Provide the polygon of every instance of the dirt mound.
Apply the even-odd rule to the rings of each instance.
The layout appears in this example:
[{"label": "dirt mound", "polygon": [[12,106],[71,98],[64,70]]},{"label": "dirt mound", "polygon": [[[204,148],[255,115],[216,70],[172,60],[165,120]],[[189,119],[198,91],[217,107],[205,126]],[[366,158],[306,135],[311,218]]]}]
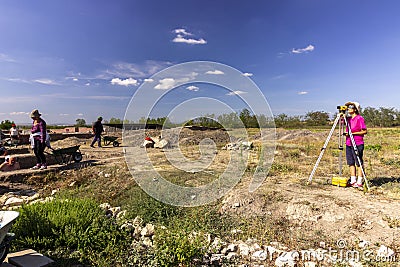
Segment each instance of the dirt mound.
[{"label": "dirt mound", "polygon": [[73,146],[86,144],[89,141],[86,139],[80,139],[76,137],[69,137],[65,139],[52,142],[51,141],[51,145],[53,149],[69,147]]},{"label": "dirt mound", "polygon": [[328,131],[327,133],[323,132],[313,132],[309,130],[303,129],[305,130],[293,130],[277,129],[276,133],[276,137],[278,141],[293,141],[297,140],[308,141],[318,141],[325,140],[328,135]]},{"label": "dirt mound", "polygon": [[[227,143],[232,141],[227,132],[223,130],[194,130],[178,127],[180,128],[167,129],[162,131],[158,130],[147,130],[145,135],[152,137],[157,137],[161,136],[169,141],[170,144],[174,146],[183,145],[195,145],[200,144],[201,141],[205,139],[209,139],[213,140],[216,144],[224,145]],[[126,133],[125,138],[128,145],[139,146],[143,144],[144,138],[143,131],[138,130]]]}]

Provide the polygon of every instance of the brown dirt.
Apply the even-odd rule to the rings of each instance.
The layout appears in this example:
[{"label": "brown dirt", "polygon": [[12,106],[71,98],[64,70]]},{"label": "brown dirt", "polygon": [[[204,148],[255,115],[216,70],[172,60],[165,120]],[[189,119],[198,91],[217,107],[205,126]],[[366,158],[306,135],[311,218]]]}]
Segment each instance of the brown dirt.
[{"label": "brown dirt", "polygon": [[[296,230],[315,233],[319,231],[333,240],[345,239],[352,243],[358,240],[366,240],[372,243],[380,243],[388,246],[400,239],[400,235],[398,229],[400,217],[400,201],[385,194],[381,194],[376,190],[371,193],[364,193],[359,190],[351,188],[341,188],[326,184],[325,180],[316,178],[313,184],[306,186],[307,175],[301,174],[288,174],[270,175],[259,189],[252,193],[248,192],[249,177],[245,177],[230,193],[223,197],[222,213],[231,213],[246,216],[285,217]],[[100,148],[89,148],[90,140],[83,140],[75,138],[69,138],[64,140],[52,143],[54,147],[61,147],[79,144],[85,160],[96,160],[105,165],[117,165],[125,168],[123,146],[115,148],[111,146]],[[277,142],[295,142],[300,139],[304,142],[315,141],[323,142],[326,137],[326,132],[316,133],[306,130],[299,130],[287,131],[277,129]],[[226,143],[229,139],[224,131],[199,131],[183,130],[180,134],[180,140],[185,144],[194,144],[205,138],[210,138],[219,143]],[[49,181],[45,188],[66,187],[75,179],[71,177],[62,182]],[[160,153],[162,150],[148,150],[148,153]],[[17,185],[3,184],[0,186],[12,188]],[[311,171],[313,165],[304,167]],[[141,144],[142,140],[131,139]],[[19,186],[24,189],[28,189],[26,185]],[[150,134],[158,135],[159,133],[155,131]],[[42,180],[37,186],[43,186]],[[311,161],[317,159],[313,156]]]}]

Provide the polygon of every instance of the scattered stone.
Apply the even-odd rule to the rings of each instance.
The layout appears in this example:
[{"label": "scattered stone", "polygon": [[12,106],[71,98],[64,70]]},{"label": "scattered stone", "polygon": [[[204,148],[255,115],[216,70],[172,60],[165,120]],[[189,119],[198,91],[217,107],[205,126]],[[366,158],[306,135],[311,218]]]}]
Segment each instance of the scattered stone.
[{"label": "scattered stone", "polygon": [[296,251],[292,251],[290,252],[284,252],[278,256],[278,257],[275,261],[275,266],[281,267],[285,266],[289,266],[292,267],[296,266],[296,259],[299,259],[299,253]]},{"label": "scattered stone", "polygon": [[227,248],[227,252],[236,252],[238,248],[239,247],[235,244],[229,244]]},{"label": "scattered stone", "polygon": [[103,203],[99,205],[100,207],[101,208],[106,211],[107,209],[108,211],[111,207],[112,206],[108,203]]},{"label": "scattered stone", "polygon": [[231,233],[233,234],[242,233],[243,231],[239,229],[234,229],[230,231],[232,232]]},{"label": "scattered stone", "polygon": [[38,193],[33,194],[35,195],[30,196],[26,199],[28,203],[29,202],[30,202],[40,198],[40,194]]},{"label": "scattered stone", "polygon": [[265,261],[267,258],[267,252],[263,250],[259,250],[255,252],[254,252],[251,257],[253,259],[257,261]]},{"label": "scattered stone", "polygon": [[24,202],[24,200],[20,198],[15,197],[11,197],[9,198],[8,198],[4,204],[6,206],[21,206]]},{"label": "scattered stone", "polygon": [[250,252],[250,249],[248,245],[244,243],[240,243],[238,246],[240,255],[244,256],[248,256]]},{"label": "scattered stone", "polygon": [[226,256],[222,254],[212,254],[210,259],[210,263],[213,265],[219,265],[219,263],[221,263],[223,258]]},{"label": "scattered stone", "polygon": [[227,260],[231,261],[237,258],[238,258],[238,254],[235,252],[229,252],[226,257],[227,259]]},{"label": "scattered stone", "polygon": [[360,248],[364,249],[369,247],[370,243],[369,241],[364,240],[360,240],[359,245],[358,243],[359,248]]},{"label": "scattered stone", "polygon": [[155,228],[153,224],[147,224],[141,231],[141,236],[148,237],[153,236],[155,232]]},{"label": "scattered stone", "polygon": [[148,247],[152,247],[153,245],[152,240],[148,237],[144,237],[142,241],[144,245]]},{"label": "scattered stone", "polygon": [[76,181],[74,181],[70,183],[69,186],[70,187],[76,186],[74,185],[78,182]]},{"label": "scattered stone", "polygon": [[316,262],[306,261],[308,262],[304,262],[304,267],[316,267],[317,266]]}]

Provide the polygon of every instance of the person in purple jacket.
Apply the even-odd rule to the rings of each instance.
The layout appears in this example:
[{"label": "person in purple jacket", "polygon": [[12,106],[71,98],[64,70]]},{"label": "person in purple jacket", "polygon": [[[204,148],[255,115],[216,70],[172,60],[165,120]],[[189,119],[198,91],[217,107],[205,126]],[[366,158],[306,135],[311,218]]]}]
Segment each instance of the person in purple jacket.
[{"label": "person in purple jacket", "polygon": [[[364,140],[364,135],[367,134],[367,128],[364,119],[360,114],[361,110],[360,104],[357,102],[348,102],[345,104],[347,107],[348,113],[351,117],[347,118],[348,126],[352,133],[357,148],[358,154],[361,164],[360,166],[349,135],[348,132],[349,129],[347,129],[346,140],[346,159],[350,169],[350,185],[358,188],[363,186],[363,162]],[[357,179],[356,173],[359,175]],[[356,172],[356,165],[358,169]]]},{"label": "person in purple jacket", "polygon": [[31,169],[45,169],[47,168],[46,159],[44,152],[46,145],[45,140],[46,142],[46,133],[47,135],[46,127],[46,123],[41,117],[41,115],[37,109],[36,109],[31,112],[30,117],[32,118],[33,122],[31,130],[31,134],[33,150],[37,160],[37,164]]}]

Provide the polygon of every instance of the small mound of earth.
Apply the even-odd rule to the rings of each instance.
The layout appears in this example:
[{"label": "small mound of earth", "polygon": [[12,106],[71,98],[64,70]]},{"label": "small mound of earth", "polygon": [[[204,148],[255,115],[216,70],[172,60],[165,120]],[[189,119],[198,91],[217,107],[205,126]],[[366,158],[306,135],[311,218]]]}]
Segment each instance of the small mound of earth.
[{"label": "small mound of earth", "polygon": [[313,132],[309,130],[306,129],[302,130],[291,130],[277,129],[276,133],[276,137],[278,141],[288,141],[300,139],[304,141],[319,140],[324,140],[327,136],[327,134],[323,132]]},{"label": "small mound of earth", "polygon": [[78,145],[82,145],[87,143],[87,140],[85,139],[80,139],[76,137],[68,137],[68,138],[56,141],[52,141],[51,144],[52,148],[56,149],[57,148],[62,148],[74,146]]}]

